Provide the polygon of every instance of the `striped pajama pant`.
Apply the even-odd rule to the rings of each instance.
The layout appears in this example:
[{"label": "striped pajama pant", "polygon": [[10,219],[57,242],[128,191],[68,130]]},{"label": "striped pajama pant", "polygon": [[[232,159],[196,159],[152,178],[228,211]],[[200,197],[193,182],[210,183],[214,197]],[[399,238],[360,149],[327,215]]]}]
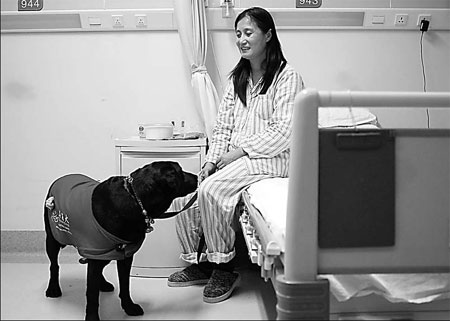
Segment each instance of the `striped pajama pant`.
[{"label": "striped pajama pant", "polygon": [[[241,157],[208,177],[201,183],[198,189],[198,199],[190,208],[176,216],[176,232],[182,247],[181,259],[192,264],[197,263],[197,254],[200,237],[204,233],[206,246],[206,253],[201,253],[200,261],[209,261],[215,263],[226,263],[233,259],[235,255],[234,243],[235,239],[235,231],[233,227],[235,209],[241,197],[241,192],[251,184],[263,179],[273,177],[272,175],[262,174],[249,174],[245,160]],[[193,194],[175,199],[167,211],[176,211],[181,209],[187,202]]]}]

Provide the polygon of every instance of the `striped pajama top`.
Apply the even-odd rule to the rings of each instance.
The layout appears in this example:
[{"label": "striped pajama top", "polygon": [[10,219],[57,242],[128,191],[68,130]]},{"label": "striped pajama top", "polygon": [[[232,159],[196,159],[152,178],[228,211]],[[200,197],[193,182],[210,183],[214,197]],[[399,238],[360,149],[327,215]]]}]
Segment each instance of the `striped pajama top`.
[{"label": "striped pajama top", "polygon": [[276,76],[265,94],[260,94],[261,88],[260,84],[261,78],[254,86],[250,76],[247,88],[247,106],[244,105],[235,93],[232,79],[229,79],[221,102],[213,131],[213,136],[208,153],[206,157],[206,162],[216,163],[221,155],[240,146],[248,155],[245,159],[250,174],[265,174],[284,177],[288,177],[290,150],[289,146],[292,133],[293,109],[295,97],[304,87],[301,76],[287,63],[285,68]]}]

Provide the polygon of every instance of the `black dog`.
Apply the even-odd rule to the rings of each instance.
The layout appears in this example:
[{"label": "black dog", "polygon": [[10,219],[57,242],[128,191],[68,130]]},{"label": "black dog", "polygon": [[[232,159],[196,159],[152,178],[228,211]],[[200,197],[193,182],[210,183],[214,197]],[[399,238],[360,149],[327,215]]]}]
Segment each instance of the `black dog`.
[{"label": "black dog", "polygon": [[102,182],[96,181],[86,176],[79,174],[66,175],[54,181],[48,192],[44,209],[44,218],[46,234],[46,251],[50,261],[50,279],[46,293],[46,297],[60,297],[62,293],[59,283],[59,273],[58,256],[60,249],[68,245],[75,245],[80,255],[87,260],[86,320],[99,320],[99,291],[111,292],[115,287],[104,278],[103,269],[112,260],[117,260],[121,306],[127,314],[132,316],[143,315],[143,309],[131,299],[129,285],[130,272],[134,253],[140,248],[147,232],[152,230],[153,219],[170,217],[178,213],[164,213],[175,198],[185,196],[197,189],[197,176],[183,171],[178,163],[166,161],[154,162],[136,170],[127,177],[121,176],[114,176]]}]

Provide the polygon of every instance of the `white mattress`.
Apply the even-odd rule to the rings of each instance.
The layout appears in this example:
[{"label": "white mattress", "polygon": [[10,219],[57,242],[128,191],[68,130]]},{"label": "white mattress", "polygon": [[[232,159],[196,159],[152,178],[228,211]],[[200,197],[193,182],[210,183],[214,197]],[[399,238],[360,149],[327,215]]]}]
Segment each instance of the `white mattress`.
[{"label": "white mattress", "polygon": [[[446,299],[450,298],[450,274],[365,274],[363,275],[320,275],[321,278],[327,278],[330,282],[330,290],[338,301],[346,301],[353,297],[365,296],[373,293],[381,295],[391,302],[425,303],[438,299]],[[288,188],[288,178],[273,178],[260,181],[251,185],[248,189],[249,198],[251,202],[259,211],[264,218],[276,241],[284,253],[287,200]]]},{"label": "white mattress", "polygon": [[285,236],[286,216],[287,204],[288,178],[271,178],[262,180],[249,186],[248,191],[249,198],[251,202],[260,212],[264,218],[276,241],[280,247],[283,253],[285,249]]}]

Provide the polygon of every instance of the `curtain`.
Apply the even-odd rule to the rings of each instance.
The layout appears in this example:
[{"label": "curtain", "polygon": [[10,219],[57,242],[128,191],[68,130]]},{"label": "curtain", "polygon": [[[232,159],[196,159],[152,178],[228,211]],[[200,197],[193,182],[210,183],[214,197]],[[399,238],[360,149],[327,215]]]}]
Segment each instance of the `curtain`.
[{"label": "curtain", "polygon": [[205,65],[207,50],[207,33],[206,16],[204,0],[174,0],[175,15],[179,34],[183,48],[191,68],[192,75],[191,82],[194,92],[196,107],[199,108],[199,112],[202,117],[203,129],[207,137],[211,138],[214,124],[219,104],[219,98],[215,87],[208,73]]}]

